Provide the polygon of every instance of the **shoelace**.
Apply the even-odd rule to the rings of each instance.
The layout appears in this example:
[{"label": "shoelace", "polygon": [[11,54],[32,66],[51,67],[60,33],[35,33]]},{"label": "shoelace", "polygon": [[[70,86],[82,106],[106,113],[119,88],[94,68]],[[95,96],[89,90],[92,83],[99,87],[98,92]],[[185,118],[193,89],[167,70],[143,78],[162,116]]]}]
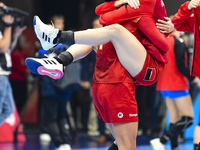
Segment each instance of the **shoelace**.
[{"label": "shoelace", "polygon": [[[48,59],[49,57],[49,55],[45,54],[43,55],[46,56]],[[54,53],[55,51],[54,49],[53,51],[50,55]]]},{"label": "shoelace", "polygon": [[53,22],[51,20],[51,25],[47,25],[49,26],[51,30],[46,30],[46,32],[48,36],[52,34],[54,31],[55,27]]}]

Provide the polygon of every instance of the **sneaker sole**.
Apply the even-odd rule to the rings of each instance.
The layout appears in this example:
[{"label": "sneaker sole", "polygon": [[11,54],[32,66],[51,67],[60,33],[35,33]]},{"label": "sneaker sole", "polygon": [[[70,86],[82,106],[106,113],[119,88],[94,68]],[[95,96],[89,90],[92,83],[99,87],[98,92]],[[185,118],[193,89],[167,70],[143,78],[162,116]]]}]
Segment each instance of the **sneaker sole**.
[{"label": "sneaker sole", "polygon": [[63,76],[63,72],[61,70],[57,69],[49,69],[45,67],[40,63],[36,61],[31,58],[27,58],[25,62],[27,67],[28,67],[30,71],[38,75],[45,75],[50,77],[51,78],[55,79],[59,79]]}]

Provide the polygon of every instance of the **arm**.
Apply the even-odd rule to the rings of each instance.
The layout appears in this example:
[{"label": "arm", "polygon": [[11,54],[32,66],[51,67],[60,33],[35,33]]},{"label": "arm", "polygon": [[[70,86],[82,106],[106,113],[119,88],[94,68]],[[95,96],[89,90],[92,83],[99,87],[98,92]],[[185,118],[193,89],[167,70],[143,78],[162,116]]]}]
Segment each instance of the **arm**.
[{"label": "arm", "polygon": [[114,10],[119,7],[120,7],[125,4],[128,5],[129,5],[135,9],[138,9],[140,5],[140,4],[139,0],[113,0],[115,1],[106,2],[97,6],[95,10],[96,14],[99,15],[103,14],[110,11]]},{"label": "arm", "polygon": [[[6,27],[4,29],[4,34],[2,38],[0,40],[0,53],[4,53],[8,51],[9,50],[10,42],[11,44],[11,39],[12,27],[10,26]],[[14,18],[12,16],[8,15],[7,15],[2,19],[5,23],[10,24],[12,24],[14,20]]]},{"label": "arm", "polygon": [[195,78],[194,76],[190,76],[190,70],[186,62],[186,58],[185,55],[187,51],[187,48],[184,42],[179,39],[175,38],[174,50],[175,54],[176,64],[178,70],[191,81],[193,81],[194,77]]},{"label": "arm", "polygon": [[[168,38],[166,38],[166,36],[162,33],[160,32],[158,28],[157,29],[155,23],[154,19],[153,19],[149,17],[141,17],[137,24],[138,24],[138,28],[144,33],[151,42],[161,50],[165,52],[167,52],[168,51],[170,47]],[[148,21],[148,24],[147,23]],[[148,29],[147,27],[148,26]]]},{"label": "arm", "polygon": [[192,14],[193,10],[192,9],[190,10],[189,11],[188,6],[190,2],[187,2],[182,5],[181,6],[178,11],[174,16],[172,20],[172,22],[174,25],[176,29],[176,30],[180,31],[189,32],[193,32],[194,30],[194,26],[195,20],[193,15]]},{"label": "arm", "polygon": [[127,9],[126,9],[125,5],[122,6],[117,9],[114,10],[100,15],[100,20],[99,18],[100,24],[107,25],[113,24],[116,23],[120,23],[124,21],[135,19],[144,16],[148,16],[152,17],[154,9],[155,4],[155,0],[149,0],[151,1],[142,0],[144,1],[140,1],[140,5],[139,9],[135,9],[133,8],[129,5],[127,5]]},{"label": "arm", "polygon": [[115,2],[116,1],[109,1],[111,2],[106,2],[101,4],[96,7],[95,12],[97,15],[100,15],[105,13],[116,9],[115,4],[114,6]]},{"label": "arm", "polygon": [[13,36],[13,40],[10,45],[10,50],[12,51],[15,47],[17,43],[19,37],[26,28],[26,26],[22,28],[20,28],[19,26],[15,28]]}]

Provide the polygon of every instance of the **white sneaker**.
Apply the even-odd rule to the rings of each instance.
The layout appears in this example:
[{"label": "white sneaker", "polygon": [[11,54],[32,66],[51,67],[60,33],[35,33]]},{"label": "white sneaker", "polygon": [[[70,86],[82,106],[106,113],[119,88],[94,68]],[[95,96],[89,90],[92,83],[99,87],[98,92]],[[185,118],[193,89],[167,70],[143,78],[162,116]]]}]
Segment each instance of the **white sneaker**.
[{"label": "white sneaker", "polygon": [[55,150],[65,150],[65,149],[61,144],[59,147],[55,148]]},{"label": "white sneaker", "polygon": [[33,23],[35,33],[37,37],[40,41],[43,49],[46,50],[48,50],[54,47],[58,43],[54,43],[54,39],[56,38],[59,31],[59,29],[54,28],[54,26],[47,25],[42,22],[38,16],[34,16]]},{"label": "white sneaker", "polygon": [[51,138],[49,134],[45,133],[41,133],[43,134],[40,134],[39,139],[41,143],[50,143],[51,142]]},{"label": "white sneaker", "polygon": [[58,62],[55,58],[44,58],[40,59],[34,58],[27,58],[25,61],[26,65],[30,71],[38,75],[46,75],[54,79],[60,79],[63,75],[63,65]]},{"label": "white sneaker", "polygon": [[151,140],[150,143],[153,149],[154,150],[165,150],[165,148],[164,144],[161,143],[159,138],[158,138]]},{"label": "white sneaker", "polygon": [[61,146],[63,146],[65,150],[71,150],[71,146],[68,144],[64,144]]}]

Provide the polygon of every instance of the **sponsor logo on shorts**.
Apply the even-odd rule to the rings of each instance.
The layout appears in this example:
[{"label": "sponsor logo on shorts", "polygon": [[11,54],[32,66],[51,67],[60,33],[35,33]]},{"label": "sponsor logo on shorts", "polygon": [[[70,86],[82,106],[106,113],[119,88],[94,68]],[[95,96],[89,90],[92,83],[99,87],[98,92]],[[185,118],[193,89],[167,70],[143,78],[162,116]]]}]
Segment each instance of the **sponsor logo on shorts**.
[{"label": "sponsor logo on shorts", "polygon": [[137,117],[137,114],[129,114],[130,117]]},{"label": "sponsor logo on shorts", "polygon": [[123,118],[123,113],[121,112],[119,112],[118,115],[119,118]]}]

